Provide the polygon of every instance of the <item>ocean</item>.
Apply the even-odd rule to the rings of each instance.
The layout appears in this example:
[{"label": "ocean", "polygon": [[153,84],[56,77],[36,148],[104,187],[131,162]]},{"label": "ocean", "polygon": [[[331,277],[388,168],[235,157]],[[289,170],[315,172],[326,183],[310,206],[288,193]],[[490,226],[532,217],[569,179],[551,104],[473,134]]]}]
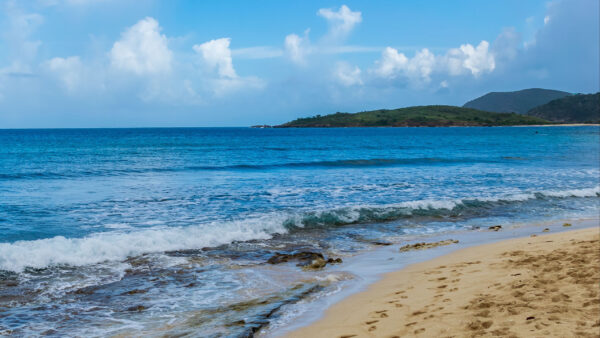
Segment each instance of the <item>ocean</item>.
[{"label": "ocean", "polygon": [[[302,129],[203,128],[0,130],[0,334],[74,336],[138,335],[245,336],[268,332],[269,324],[285,325],[310,307],[311,302],[330,295],[355,278],[352,272],[343,270],[347,261],[386,245],[396,245],[433,236],[476,231],[488,237],[487,226],[569,219],[597,218],[600,211],[600,127],[362,128]],[[319,255],[344,261],[314,271],[303,266]],[[285,256],[302,252],[309,260]],[[289,261],[272,264],[275,256]]]}]

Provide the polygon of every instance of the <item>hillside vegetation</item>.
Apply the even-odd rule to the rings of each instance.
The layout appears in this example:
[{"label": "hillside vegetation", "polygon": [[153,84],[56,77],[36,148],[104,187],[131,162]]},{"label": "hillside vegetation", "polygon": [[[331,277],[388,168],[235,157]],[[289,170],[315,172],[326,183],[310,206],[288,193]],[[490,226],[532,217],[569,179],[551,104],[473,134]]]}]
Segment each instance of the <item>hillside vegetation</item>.
[{"label": "hillside vegetation", "polygon": [[566,123],[600,123],[600,93],[594,94],[579,94],[565,97],[551,101],[548,103],[534,108],[529,111],[527,115],[536,117],[552,121]]},{"label": "hillside vegetation", "polygon": [[355,113],[338,113],[322,116],[318,115],[313,117],[302,118],[277,126],[281,128],[300,127],[393,127],[416,126],[499,126],[519,125],[548,124],[549,122],[543,119],[531,116],[527,116],[511,113],[495,113],[482,111],[474,109],[451,106],[416,106],[391,110],[378,110]]},{"label": "hillside vegetation", "polygon": [[509,92],[491,92],[464,104],[463,107],[476,109],[493,112],[512,112],[524,114],[533,108],[547,103],[553,100],[565,97],[571,95],[570,93],[554,90],[535,88]]}]

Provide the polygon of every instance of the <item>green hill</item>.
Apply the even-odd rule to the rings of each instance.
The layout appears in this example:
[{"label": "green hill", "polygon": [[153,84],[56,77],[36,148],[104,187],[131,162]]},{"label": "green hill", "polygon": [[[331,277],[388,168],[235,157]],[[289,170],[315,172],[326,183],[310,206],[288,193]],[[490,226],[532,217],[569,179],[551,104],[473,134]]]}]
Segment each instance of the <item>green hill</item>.
[{"label": "green hill", "polygon": [[466,108],[451,106],[416,106],[391,110],[378,110],[355,113],[337,113],[323,116],[319,115],[312,117],[302,118],[277,126],[278,128],[309,127],[393,127],[416,126],[498,126],[544,124],[550,123],[543,119],[511,113],[495,113]]},{"label": "green hill", "polygon": [[594,94],[579,94],[565,97],[551,101],[543,105],[533,108],[526,115],[537,117],[556,122],[571,123],[600,123],[600,93]]},{"label": "green hill", "polygon": [[491,92],[464,104],[463,107],[476,109],[493,112],[513,112],[521,114],[525,114],[530,110],[535,107],[566,96],[571,95],[570,93],[554,90],[535,88],[509,92]]}]

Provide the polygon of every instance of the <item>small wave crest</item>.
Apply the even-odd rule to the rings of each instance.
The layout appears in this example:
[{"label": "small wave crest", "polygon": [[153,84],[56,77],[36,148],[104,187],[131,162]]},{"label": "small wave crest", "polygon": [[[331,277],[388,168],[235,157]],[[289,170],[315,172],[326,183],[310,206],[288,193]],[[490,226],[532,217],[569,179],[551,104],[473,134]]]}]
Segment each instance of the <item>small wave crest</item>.
[{"label": "small wave crest", "polygon": [[96,168],[77,171],[72,170],[72,168],[66,168],[62,171],[50,172],[46,171],[40,172],[36,171],[15,173],[0,173],[0,180],[33,179],[51,179],[72,178],[94,176],[117,176],[133,174],[141,174],[159,172],[211,171],[240,171],[261,170],[284,169],[319,168],[347,168],[380,167],[411,165],[434,165],[475,163],[498,162],[502,159],[458,158],[443,158],[427,157],[425,158],[387,158],[332,160],[326,161],[293,162],[258,164],[236,164],[215,166],[211,165],[202,165],[179,167],[158,167],[117,169],[113,168],[107,169],[100,169]]},{"label": "small wave crest", "polygon": [[329,227],[361,223],[372,223],[390,221],[412,216],[447,216],[488,207],[498,203],[512,203],[535,199],[578,197],[600,197],[600,186],[595,188],[545,191],[484,198],[411,201],[386,205],[365,205],[293,214],[285,213],[275,213],[236,221],[213,223],[184,227],[161,227],[129,232],[118,231],[99,233],[82,238],[66,238],[61,236],[45,239],[7,243],[0,243],[0,270],[5,270],[19,272],[28,267],[43,268],[54,265],[67,265],[78,266],[110,261],[116,261],[145,253],[192,249],[228,244],[235,241],[264,240],[269,239],[276,234],[283,234],[304,228]]}]

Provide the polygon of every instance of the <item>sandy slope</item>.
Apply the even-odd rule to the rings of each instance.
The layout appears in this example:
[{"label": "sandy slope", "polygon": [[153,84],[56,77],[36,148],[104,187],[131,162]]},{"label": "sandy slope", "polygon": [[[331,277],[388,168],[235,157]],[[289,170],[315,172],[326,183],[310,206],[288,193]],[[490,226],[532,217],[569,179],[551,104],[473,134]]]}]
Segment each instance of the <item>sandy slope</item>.
[{"label": "sandy slope", "polygon": [[329,309],[323,319],[314,324],[291,333],[290,337],[404,337],[408,336],[433,337],[509,336],[520,337],[600,337],[600,227],[532,237],[522,238],[469,248],[389,274],[366,291],[352,296]]}]

